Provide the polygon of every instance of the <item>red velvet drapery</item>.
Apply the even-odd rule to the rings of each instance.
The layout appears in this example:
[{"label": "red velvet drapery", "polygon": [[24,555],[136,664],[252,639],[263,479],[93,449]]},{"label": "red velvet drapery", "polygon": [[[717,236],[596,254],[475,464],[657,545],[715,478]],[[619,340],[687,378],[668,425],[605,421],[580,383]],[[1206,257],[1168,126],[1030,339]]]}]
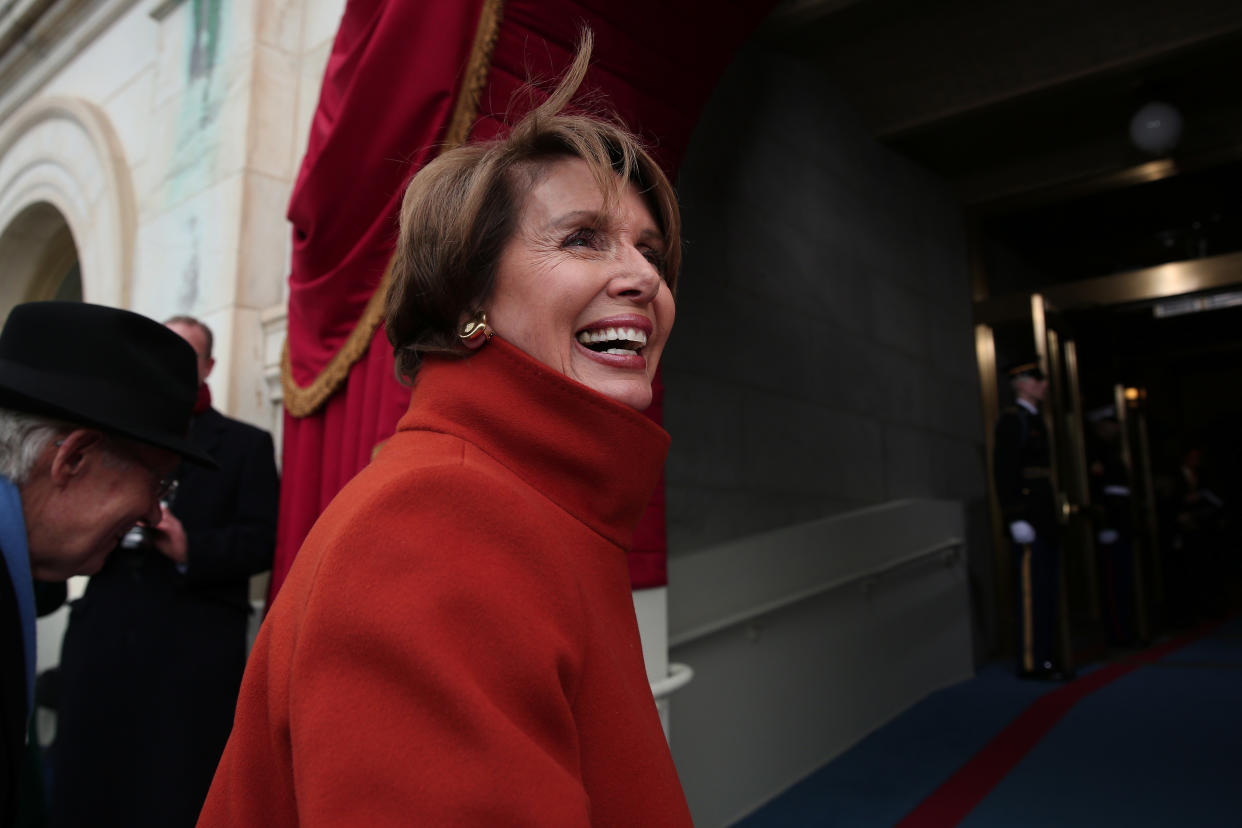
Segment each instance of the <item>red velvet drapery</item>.
[{"label": "red velvet drapery", "polygon": [[[309,417],[286,414],[280,520],[271,595],[275,595],[302,540],[321,510],[347,480],[369,461],[375,446],[391,433],[408,400],[408,391],[393,379],[391,350],[380,327],[370,339],[370,345],[353,365],[331,362],[363,317],[392,254],[400,196],[409,176],[439,152],[473,58],[486,57],[490,43],[479,37],[491,14],[500,13],[470,134],[478,140],[496,136],[525,101],[519,91],[528,80],[554,80],[570,61],[580,28],[587,24],[595,34],[594,64],[584,86],[647,141],[659,162],[673,178],[700,109],[733,52],[767,10],[773,0],[633,0],[623,5],[597,0],[349,0],[327,66],[309,143],[289,207],[294,237],[288,321],[288,376],[299,387],[343,384]],[[661,486],[639,529],[630,563],[635,588],[665,584],[663,490]],[[650,414],[659,422],[659,394]]]}]

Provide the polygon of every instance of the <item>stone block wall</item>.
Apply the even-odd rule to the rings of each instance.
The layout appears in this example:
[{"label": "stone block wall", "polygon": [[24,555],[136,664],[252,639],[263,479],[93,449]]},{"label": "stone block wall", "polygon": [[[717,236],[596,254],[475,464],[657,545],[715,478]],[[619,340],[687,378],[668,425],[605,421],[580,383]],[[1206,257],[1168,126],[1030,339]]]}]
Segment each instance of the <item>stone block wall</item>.
[{"label": "stone block wall", "polygon": [[[174,0],[155,3],[116,2],[56,4],[35,21],[44,46],[33,50],[20,44],[0,52],[0,248],[11,240],[4,236],[24,210],[49,204],[61,216],[45,226],[67,226],[80,265],[81,299],[129,308],[158,319],[182,312],[201,317],[215,332],[217,368],[210,380],[215,404],[224,412],[270,429],[276,421],[264,372],[265,314],[285,303],[291,242],[285,214],[333,38],[344,6],[343,0]],[[4,310],[14,302],[38,296],[5,296]]]},{"label": "stone block wall", "polygon": [[876,142],[811,65],[754,42],[740,52],[704,111],[677,183],[685,220],[685,266],[679,291],[677,323],[664,361],[665,423],[674,439],[667,467],[668,538],[674,556],[737,537],[903,497],[950,498],[972,505],[986,498],[983,435],[974,355],[966,242],[961,211],[946,182]]}]

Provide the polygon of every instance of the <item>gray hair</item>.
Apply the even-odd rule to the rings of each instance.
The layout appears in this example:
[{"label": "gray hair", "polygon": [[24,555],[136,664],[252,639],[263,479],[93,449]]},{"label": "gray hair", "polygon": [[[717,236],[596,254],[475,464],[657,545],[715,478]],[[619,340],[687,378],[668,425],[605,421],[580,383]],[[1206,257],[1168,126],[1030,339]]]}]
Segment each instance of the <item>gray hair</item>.
[{"label": "gray hair", "polygon": [[0,474],[17,485],[25,484],[36,460],[50,441],[72,430],[76,426],[54,419],[0,407]]}]

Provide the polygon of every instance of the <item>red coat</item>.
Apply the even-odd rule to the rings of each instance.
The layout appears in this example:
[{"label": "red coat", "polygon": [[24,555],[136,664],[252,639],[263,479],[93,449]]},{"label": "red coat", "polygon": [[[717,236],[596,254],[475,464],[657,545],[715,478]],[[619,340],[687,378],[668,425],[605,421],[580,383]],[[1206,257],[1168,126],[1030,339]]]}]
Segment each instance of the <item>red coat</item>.
[{"label": "red coat", "polygon": [[498,338],[467,360],[428,359],[420,372],[408,411],[374,461],[334,499],[308,536],[261,630],[248,665],[232,733],[198,824],[202,826],[552,826],[689,826],[690,818],[646,678],[623,552],[662,468],[669,437],[648,419],[541,365]]}]

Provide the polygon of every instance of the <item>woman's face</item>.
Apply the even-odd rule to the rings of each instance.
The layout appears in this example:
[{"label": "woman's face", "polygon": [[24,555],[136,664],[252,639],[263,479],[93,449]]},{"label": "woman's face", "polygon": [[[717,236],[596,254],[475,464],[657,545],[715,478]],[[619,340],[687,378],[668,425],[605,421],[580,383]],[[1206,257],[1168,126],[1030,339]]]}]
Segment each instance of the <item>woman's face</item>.
[{"label": "woman's face", "polygon": [[675,303],[658,267],[665,248],[661,231],[633,184],[627,185],[613,213],[603,213],[603,197],[584,161],[569,159],[551,164],[528,195],[514,236],[502,251],[493,294],[485,306],[489,323],[501,337],[546,365],[625,405],[644,411],[652,401],[652,379],[675,316]]}]

